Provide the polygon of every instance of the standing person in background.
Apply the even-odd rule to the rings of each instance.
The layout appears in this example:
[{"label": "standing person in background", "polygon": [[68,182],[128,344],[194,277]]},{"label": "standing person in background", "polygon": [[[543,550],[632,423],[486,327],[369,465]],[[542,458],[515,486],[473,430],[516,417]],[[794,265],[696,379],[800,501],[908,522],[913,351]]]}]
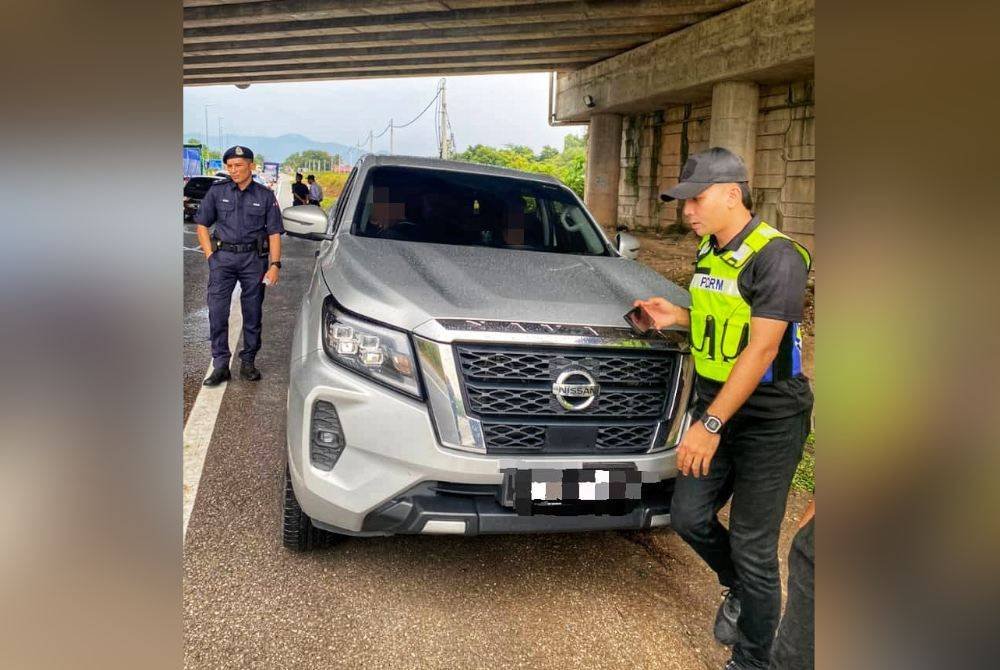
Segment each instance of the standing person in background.
[{"label": "standing person in background", "polygon": [[307,178],[309,193],[309,204],[320,206],[323,199],[323,190],[316,180],[315,176],[310,174]]},{"label": "standing person in background", "polygon": [[292,186],[293,202],[293,206],[304,205],[310,204],[309,201],[309,188],[302,182],[303,176],[301,173],[295,173],[295,181]]}]

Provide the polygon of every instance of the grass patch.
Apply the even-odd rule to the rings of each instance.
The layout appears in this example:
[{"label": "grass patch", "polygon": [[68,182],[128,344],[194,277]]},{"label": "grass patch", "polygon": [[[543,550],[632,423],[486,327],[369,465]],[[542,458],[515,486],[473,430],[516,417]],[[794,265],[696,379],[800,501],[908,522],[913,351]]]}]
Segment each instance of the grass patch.
[{"label": "grass patch", "polygon": [[814,493],[815,489],[815,434],[811,432],[807,438],[802,458],[793,477],[792,486],[794,490]]}]

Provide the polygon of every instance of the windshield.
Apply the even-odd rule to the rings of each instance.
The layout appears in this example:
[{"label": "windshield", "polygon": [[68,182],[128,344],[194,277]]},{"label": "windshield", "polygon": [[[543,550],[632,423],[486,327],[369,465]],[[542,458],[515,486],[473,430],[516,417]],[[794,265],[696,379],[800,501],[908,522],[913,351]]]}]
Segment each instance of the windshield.
[{"label": "windshield", "polygon": [[369,172],[352,229],[354,235],[415,242],[490,247],[519,250],[606,256],[610,254],[596,227],[572,193],[564,187],[514,178],[436,170],[385,166],[374,168]]}]

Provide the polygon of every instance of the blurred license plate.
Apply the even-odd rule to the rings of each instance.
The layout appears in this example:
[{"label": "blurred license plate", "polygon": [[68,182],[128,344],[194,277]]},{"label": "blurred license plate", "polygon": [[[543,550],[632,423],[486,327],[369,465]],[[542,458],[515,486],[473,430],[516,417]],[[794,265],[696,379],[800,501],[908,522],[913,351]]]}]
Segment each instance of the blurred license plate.
[{"label": "blurred license plate", "polygon": [[525,505],[610,501],[617,500],[640,500],[642,492],[643,473],[635,469],[555,469],[505,470],[503,489],[503,502],[508,506],[521,507]]}]

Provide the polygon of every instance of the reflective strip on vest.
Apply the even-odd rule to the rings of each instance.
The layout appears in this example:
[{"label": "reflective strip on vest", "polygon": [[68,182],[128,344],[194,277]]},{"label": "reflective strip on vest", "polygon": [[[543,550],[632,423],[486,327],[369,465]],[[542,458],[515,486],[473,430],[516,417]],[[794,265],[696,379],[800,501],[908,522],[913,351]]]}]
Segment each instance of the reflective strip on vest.
[{"label": "reflective strip on vest", "polygon": [[[738,356],[748,343],[751,313],[750,305],[739,292],[739,276],[750,260],[772,240],[780,238],[788,239],[799,252],[808,268],[812,260],[804,247],[764,222],[760,222],[737,250],[717,254],[704,252],[710,248],[710,238],[706,236],[700,245],[695,273],[689,286],[692,300],[691,317],[691,345],[697,373],[703,377],[722,382],[726,381]],[[801,341],[797,323],[792,323],[786,331],[779,353],[778,369],[782,371],[781,377],[794,376],[801,372]],[[762,382],[776,381],[773,364],[762,378]]]}]

